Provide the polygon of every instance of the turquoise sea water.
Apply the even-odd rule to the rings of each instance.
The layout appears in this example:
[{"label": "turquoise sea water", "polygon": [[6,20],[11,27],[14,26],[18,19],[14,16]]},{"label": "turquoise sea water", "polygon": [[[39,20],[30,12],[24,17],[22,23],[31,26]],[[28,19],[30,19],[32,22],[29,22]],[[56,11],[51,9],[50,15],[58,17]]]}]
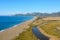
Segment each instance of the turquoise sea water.
[{"label": "turquoise sea water", "polygon": [[33,16],[0,16],[0,31],[11,27],[15,25],[19,24],[27,20],[29,20],[33,18]]}]

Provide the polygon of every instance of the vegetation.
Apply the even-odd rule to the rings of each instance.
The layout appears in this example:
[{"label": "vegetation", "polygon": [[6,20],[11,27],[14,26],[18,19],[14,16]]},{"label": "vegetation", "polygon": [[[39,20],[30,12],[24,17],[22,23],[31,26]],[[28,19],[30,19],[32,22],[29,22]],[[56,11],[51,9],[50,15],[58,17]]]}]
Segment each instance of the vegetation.
[{"label": "vegetation", "polygon": [[[29,28],[25,31],[20,34],[19,33],[19,37],[18,35],[14,40],[38,40],[38,39],[32,32],[32,28],[35,26],[40,26],[40,28],[42,28],[47,34],[59,37],[60,39],[60,21],[56,21],[56,20],[49,21],[38,19],[36,19],[36,20],[32,22],[29,26],[31,27]],[[46,23],[45,25],[41,25],[45,23]]]},{"label": "vegetation", "polygon": [[32,32],[31,28],[27,29],[29,30],[22,32],[24,33],[18,34],[20,35],[13,40],[37,40],[37,39],[33,33]]},{"label": "vegetation", "polygon": [[56,36],[60,38],[60,30],[57,28],[60,28],[60,21],[47,21],[47,24],[41,26],[40,28],[41,28],[47,33],[51,35]]},{"label": "vegetation", "polygon": [[34,26],[32,23],[33,23],[33,21],[29,26],[31,27],[29,28],[25,31],[20,34],[19,33],[19,37],[18,35],[15,39],[12,40],[37,40],[38,38],[32,33],[32,29]]},{"label": "vegetation", "polygon": [[[12,40],[38,40],[38,39],[32,32],[32,28],[36,26],[41,23],[42,23],[42,21],[38,19],[41,19],[38,17],[37,19],[32,22],[29,26],[31,27],[29,28],[25,31],[20,34],[19,33],[19,37],[18,35],[15,39]],[[39,23],[39,21],[40,21],[40,22]]]}]

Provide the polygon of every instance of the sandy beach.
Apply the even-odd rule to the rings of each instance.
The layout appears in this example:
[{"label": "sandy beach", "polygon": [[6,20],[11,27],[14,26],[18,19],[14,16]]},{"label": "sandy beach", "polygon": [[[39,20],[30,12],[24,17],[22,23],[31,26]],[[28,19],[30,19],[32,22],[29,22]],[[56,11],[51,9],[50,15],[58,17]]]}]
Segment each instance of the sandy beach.
[{"label": "sandy beach", "polygon": [[0,32],[0,40],[12,40],[14,38],[20,34],[18,33],[22,33],[23,31],[27,31],[25,30],[29,28],[29,24],[32,23],[33,20],[37,18],[36,17],[31,20],[29,20],[17,25],[16,26],[5,30],[6,31]]}]

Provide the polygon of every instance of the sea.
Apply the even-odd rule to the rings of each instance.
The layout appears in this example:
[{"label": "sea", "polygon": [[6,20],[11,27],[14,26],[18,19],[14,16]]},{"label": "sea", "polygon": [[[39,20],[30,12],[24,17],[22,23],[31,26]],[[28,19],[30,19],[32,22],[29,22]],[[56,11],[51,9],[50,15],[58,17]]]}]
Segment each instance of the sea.
[{"label": "sea", "polygon": [[5,30],[5,29],[13,27],[13,26],[21,23],[31,19],[34,17],[32,16],[0,16],[0,31]]}]

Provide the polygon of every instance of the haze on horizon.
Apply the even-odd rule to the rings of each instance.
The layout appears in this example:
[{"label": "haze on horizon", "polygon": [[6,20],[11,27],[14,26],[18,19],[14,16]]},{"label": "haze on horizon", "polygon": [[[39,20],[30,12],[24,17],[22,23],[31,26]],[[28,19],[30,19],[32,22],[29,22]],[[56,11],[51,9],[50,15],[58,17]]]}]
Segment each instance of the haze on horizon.
[{"label": "haze on horizon", "polygon": [[27,13],[31,12],[29,13],[34,12],[44,12],[42,13],[47,12],[48,13],[55,12],[59,12],[60,10],[60,0],[0,0],[0,15],[10,15],[22,13],[25,14],[23,13]]}]

